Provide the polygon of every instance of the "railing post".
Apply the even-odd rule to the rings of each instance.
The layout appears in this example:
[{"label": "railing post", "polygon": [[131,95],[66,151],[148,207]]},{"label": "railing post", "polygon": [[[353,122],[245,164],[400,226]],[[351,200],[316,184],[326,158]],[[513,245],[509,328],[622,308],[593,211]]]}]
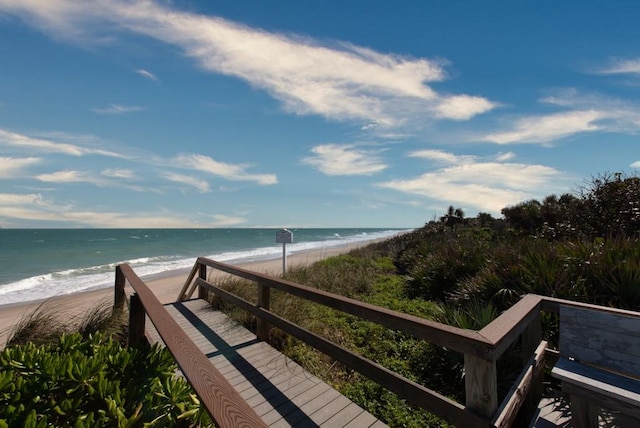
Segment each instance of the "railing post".
[{"label": "railing post", "polygon": [[465,370],[465,378],[466,406],[467,408],[482,417],[491,418],[497,409],[498,405],[496,360],[487,361],[470,354],[464,354]]},{"label": "railing post", "polygon": [[125,289],[126,279],[120,267],[121,266],[116,266],[115,273],[114,298],[113,313],[115,313],[123,310],[126,298],[125,293]]},{"label": "railing post", "polygon": [[[258,301],[257,306],[262,308],[266,310],[270,310],[270,287],[259,281],[258,284]],[[269,337],[270,324],[266,321],[258,317],[257,320],[257,324],[256,333],[259,340],[263,341],[267,341]]]},{"label": "railing post", "polygon": [[137,293],[135,293],[130,297],[128,336],[128,346],[136,346],[144,339],[145,333],[145,324],[146,316],[144,308]]},{"label": "railing post", "polygon": [[[198,276],[199,278],[206,281],[207,279],[207,267],[204,263],[199,265]],[[204,289],[203,287],[198,287],[198,299],[202,299],[206,298],[207,294]]]},{"label": "railing post", "polygon": [[[539,310],[536,316],[522,334],[522,359],[524,364],[527,364],[531,357],[539,346],[542,339],[542,328],[540,312]],[[533,375],[531,388],[522,406],[519,417],[521,421],[528,423],[531,419],[536,411],[544,390],[543,380],[543,376],[539,376],[539,374],[534,372]]]}]

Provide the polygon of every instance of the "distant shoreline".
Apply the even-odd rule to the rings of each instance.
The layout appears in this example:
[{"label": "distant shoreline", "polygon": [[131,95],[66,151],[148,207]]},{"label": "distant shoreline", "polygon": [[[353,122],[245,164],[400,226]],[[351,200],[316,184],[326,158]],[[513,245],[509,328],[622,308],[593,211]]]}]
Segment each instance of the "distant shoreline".
[{"label": "distant shoreline", "polygon": [[[11,303],[0,306],[0,349],[4,347],[11,329],[24,316],[32,312],[41,305],[45,308],[57,312],[63,311],[69,318],[81,316],[85,312],[101,304],[110,305],[113,300],[113,286],[109,287],[67,294],[36,301]],[[191,268],[156,273],[143,277],[143,279],[162,303],[167,303],[175,301],[188,276]],[[296,252],[287,257],[287,268],[303,265],[309,265],[317,261],[336,255],[347,253],[353,249],[364,247],[376,242],[385,241],[391,237],[368,240],[337,246]],[[282,274],[282,258],[245,261],[229,264],[262,273],[278,276]]]}]

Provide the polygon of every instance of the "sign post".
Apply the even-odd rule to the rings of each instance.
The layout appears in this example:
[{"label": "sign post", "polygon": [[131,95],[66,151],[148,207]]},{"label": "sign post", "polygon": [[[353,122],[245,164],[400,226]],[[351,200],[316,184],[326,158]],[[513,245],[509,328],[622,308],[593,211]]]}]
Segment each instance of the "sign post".
[{"label": "sign post", "polygon": [[287,262],[286,243],[293,243],[293,233],[287,229],[282,229],[276,233],[276,243],[283,243],[283,276],[285,275],[287,268]]}]

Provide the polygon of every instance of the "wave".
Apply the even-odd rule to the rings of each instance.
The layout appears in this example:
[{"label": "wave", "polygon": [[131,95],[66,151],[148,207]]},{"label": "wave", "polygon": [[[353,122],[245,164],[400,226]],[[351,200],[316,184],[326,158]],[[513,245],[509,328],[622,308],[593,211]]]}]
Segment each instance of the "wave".
[{"label": "wave", "polygon": [[[6,284],[0,284],[0,305],[10,304],[45,299],[52,297],[103,288],[113,287],[115,267],[120,263],[129,263],[139,276],[147,278],[190,269],[195,261],[195,257],[167,256],[157,256],[155,257],[141,257],[128,260],[122,260],[100,265],[63,270],[30,277]],[[404,230],[388,230],[372,233],[363,232],[358,234],[343,237],[336,233],[328,233],[324,236],[319,236],[314,241],[287,244],[287,253],[292,254],[319,249],[338,247],[354,243],[386,238],[405,232]],[[270,246],[253,248],[235,251],[219,252],[211,254],[203,254],[203,256],[216,260],[233,264],[238,263],[274,259],[281,257],[283,247],[279,244]]]}]

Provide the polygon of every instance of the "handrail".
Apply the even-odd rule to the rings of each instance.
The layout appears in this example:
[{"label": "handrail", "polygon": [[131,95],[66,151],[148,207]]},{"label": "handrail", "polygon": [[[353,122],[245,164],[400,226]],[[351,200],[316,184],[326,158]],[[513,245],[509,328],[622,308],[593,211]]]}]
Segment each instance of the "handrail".
[{"label": "handrail", "polygon": [[173,355],[184,376],[192,386],[199,397],[204,407],[216,424],[222,427],[266,427],[264,422],[229,383],[178,325],[150,289],[135,273],[127,263],[116,266],[115,304],[116,308],[124,302],[124,289],[126,280],[135,291],[130,309],[130,317],[138,321],[129,327],[136,331],[144,330],[145,313],[152,322],[166,346]]},{"label": "handrail", "polygon": [[[532,416],[542,395],[543,366],[554,357],[554,353],[542,339],[541,324],[541,312],[557,312],[560,304],[566,304],[640,316],[637,312],[618,310],[531,294],[527,295],[480,331],[462,329],[412,316],[292,282],[200,257],[196,262],[179,295],[178,301],[190,298],[195,290],[211,292],[256,316],[258,336],[262,341],[267,338],[269,326],[272,325],[294,336],[418,405],[459,426],[480,427],[507,427],[512,425],[521,408],[526,417]],[[351,352],[284,319],[269,311],[269,292],[271,288],[357,316],[395,330],[400,330],[430,342],[464,354],[466,401],[464,406],[392,372],[361,356]],[[523,343],[523,370],[502,403],[498,403],[496,362],[510,346],[519,340]],[[258,303],[248,302],[206,281],[208,267],[255,282],[258,286]]]},{"label": "handrail", "polygon": [[[268,289],[273,288],[307,300],[351,314],[395,330],[400,330],[416,337],[464,354],[465,360],[466,405],[462,406],[435,392],[424,387],[415,389],[408,380],[401,377],[383,376],[362,357],[348,351],[344,354],[334,346],[327,345],[325,340],[305,331],[301,340],[395,392],[412,402],[459,426],[488,426],[498,409],[497,378],[496,361],[508,347],[521,337],[532,336],[527,341],[527,351],[533,353],[541,339],[539,329],[534,328],[539,322],[540,296],[525,297],[496,320],[479,332],[451,326],[369,304],[328,292],[212,260],[201,256],[196,262],[179,295],[180,299],[189,299],[196,289],[209,291],[256,316],[258,323],[258,337],[265,341],[267,337],[268,325],[273,325],[295,336],[299,327],[284,320],[269,311]],[[247,302],[207,282],[205,266],[257,283],[259,298],[257,304]],[[519,398],[507,406],[510,418],[523,404],[525,399]],[[535,372],[535,376],[528,376],[528,382],[538,383],[540,372]],[[526,391],[533,391],[531,400],[535,399],[534,394],[541,393],[541,389],[527,387]]]},{"label": "handrail", "polygon": [[[339,310],[379,324],[391,329],[404,331],[417,337],[462,353],[471,354],[481,358],[490,359],[491,348],[493,344],[477,332],[451,326],[373,305],[339,295],[274,277],[218,262],[207,258],[199,257],[195,265],[204,265],[256,282],[261,285],[283,291],[295,296]],[[193,277],[183,286],[183,291],[187,289]],[[185,294],[181,293],[182,298],[190,298],[192,294]],[[189,290],[193,293],[195,286]],[[196,272],[195,267],[191,272]]]},{"label": "handrail", "polygon": [[273,325],[324,353],[334,359],[394,392],[410,402],[434,413],[444,415],[447,421],[457,426],[464,426],[468,427],[485,425],[484,420],[476,415],[465,410],[464,406],[438,393],[408,379],[366,358],[352,352],[287,320],[272,313],[199,278],[195,281],[198,286],[214,293],[221,298],[245,310],[259,318],[264,319]]}]

